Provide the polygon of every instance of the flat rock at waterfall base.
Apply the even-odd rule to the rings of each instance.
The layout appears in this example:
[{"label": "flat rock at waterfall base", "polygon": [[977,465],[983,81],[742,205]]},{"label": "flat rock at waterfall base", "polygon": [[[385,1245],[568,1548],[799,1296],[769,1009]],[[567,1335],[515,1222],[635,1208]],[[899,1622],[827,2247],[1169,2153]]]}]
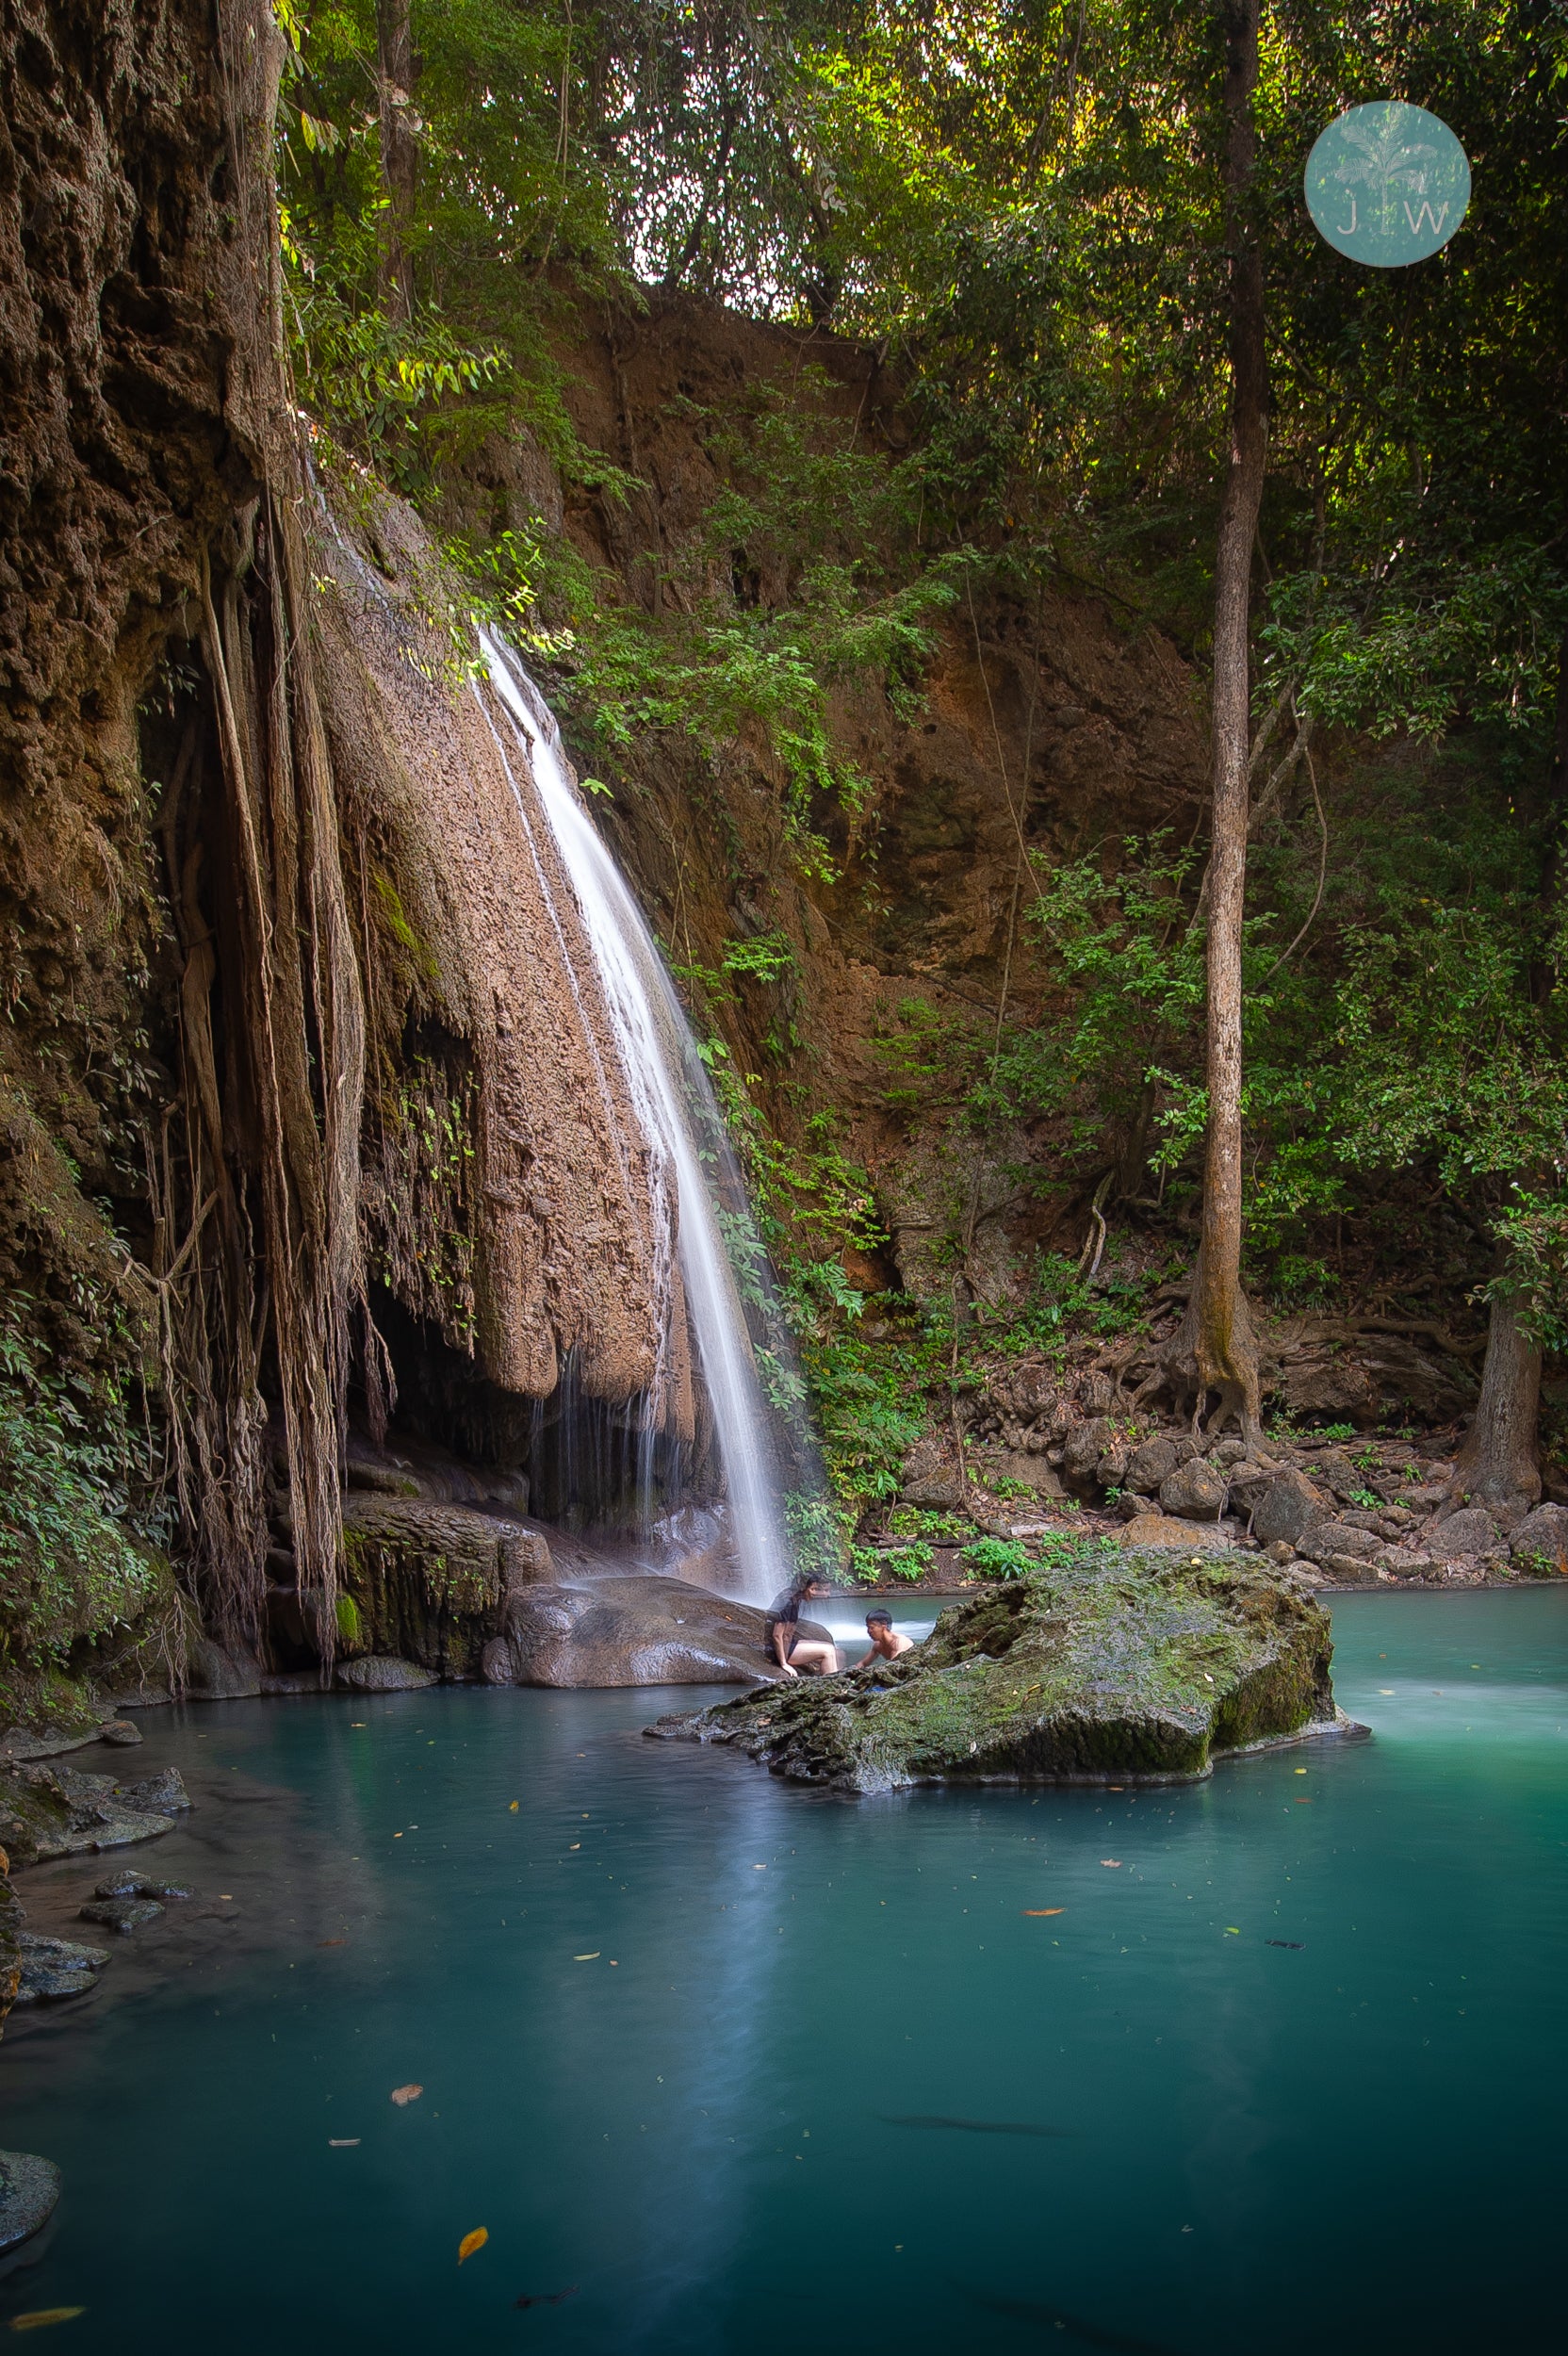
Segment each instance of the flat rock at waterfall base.
[{"label": "flat rock at waterfall base", "polygon": [[[482,1672],[490,1682],[584,1688],[690,1683],[760,1683],[776,1676],[776,1666],[763,1654],[763,1613],[694,1585],[662,1576],[640,1575],[528,1586],[508,1598],[504,1631],[485,1646]],[[801,1633],[828,1634],[802,1618]]]},{"label": "flat rock at waterfall base", "polygon": [[1203,1775],[1223,1753],[1349,1727],[1332,1700],[1330,1620],[1313,1596],[1255,1554],[1233,1552],[1193,1560],[1154,1552],[1031,1575],[946,1611],[931,1636],[894,1662],[868,1661],[836,1677],[781,1683],[696,1713],[666,1716],[645,1731],[657,1737],[732,1745],[784,1775],[866,1793],[918,1783],[1008,1780],[1183,1780]]}]

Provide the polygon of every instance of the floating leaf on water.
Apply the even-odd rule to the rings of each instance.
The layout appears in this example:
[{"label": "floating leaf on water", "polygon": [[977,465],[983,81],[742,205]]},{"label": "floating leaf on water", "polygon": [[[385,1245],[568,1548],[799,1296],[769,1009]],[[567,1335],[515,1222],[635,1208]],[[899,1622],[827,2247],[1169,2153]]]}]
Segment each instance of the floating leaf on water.
[{"label": "floating leaf on water", "polygon": [[549,2294],[520,2295],[514,2302],[515,2308],[524,2309],[542,2304],[557,2305],[578,2293],[579,2286],[571,2285],[562,2290]]},{"label": "floating leaf on water", "polygon": [[1278,1939],[1267,1939],[1265,1943],[1277,1948],[1299,1951],[1303,1948],[1304,1942],[1294,1941]]},{"label": "floating leaf on water", "polygon": [[1065,1906],[1040,1909],[1021,1909],[1024,1916],[1029,1919],[1039,1919],[1060,1915],[1066,1911]]},{"label": "floating leaf on water", "polygon": [[12,2331],[27,2331],[55,2325],[75,2319],[87,2311],[81,2306],[61,2306],[28,2312],[10,2317],[8,2328]]},{"label": "floating leaf on water", "polygon": [[409,2083],[392,2090],[390,2097],[391,2102],[400,2107],[405,2106],[421,2096],[423,2091],[422,2084]]},{"label": "floating leaf on water", "polygon": [[509,1812],[518,1812],[520,1806],[520,1802],[515,1800],[510,1804]]},{"label": "floating leaf on water", "polygon": [[485,2245],[489,2237],[487,2229],[482,2227],[473,2230],[465,2235],[459,2245],[458,2262],[460,2266]]},{"label": "floating leaf on water", "polygon": [[576,1955],[573,1959],[579,1961],[598,1959],[603,1951],[592,1951],[591,1953]]},{"label": "floating leaf on water", "polygon": [[1108,1858],[1100,1860],[1101,1866],[1108,1868],[1119,1868],[1122,1861]]},{"label": "floating leaf on water", "polygon": [[358,2148],[362,2140],[358,2136],[351,2138],[329,2138],[329,2148],[340,2149],[345,2148]]}]

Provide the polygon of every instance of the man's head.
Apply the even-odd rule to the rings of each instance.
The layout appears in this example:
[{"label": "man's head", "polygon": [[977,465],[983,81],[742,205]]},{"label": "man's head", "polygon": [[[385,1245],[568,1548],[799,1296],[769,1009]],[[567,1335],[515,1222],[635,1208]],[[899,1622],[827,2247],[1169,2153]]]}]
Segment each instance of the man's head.
[{"label": "man's head", "polygon": [[865,1623],[868,1634],[874,1642],[881,1634],[890,1634],[892,1626],[890,1613],[885,1609],[876,1609],[867,1614]]}]

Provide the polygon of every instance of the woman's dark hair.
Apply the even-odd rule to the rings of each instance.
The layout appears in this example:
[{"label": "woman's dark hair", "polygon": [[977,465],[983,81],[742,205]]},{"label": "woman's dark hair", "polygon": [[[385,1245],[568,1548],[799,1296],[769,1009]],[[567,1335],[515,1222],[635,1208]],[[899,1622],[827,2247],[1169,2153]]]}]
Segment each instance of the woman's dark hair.
[{"label": "woman's dark hair", "polygon": [[866,1616],[866,1624],[868,1628],[874,1624],[880,1624],[891,1628],[892,1624],[890,1612],[885,1609],[880,1608],[871,1611]]},{"label": "woman's dark hair", "polygon": [[797,1573],[791,1582],[790,1593],[792,1596],[797,1598],[807,1594],[814,1586],[825,1583],[820,1573],[813,1571]]}]

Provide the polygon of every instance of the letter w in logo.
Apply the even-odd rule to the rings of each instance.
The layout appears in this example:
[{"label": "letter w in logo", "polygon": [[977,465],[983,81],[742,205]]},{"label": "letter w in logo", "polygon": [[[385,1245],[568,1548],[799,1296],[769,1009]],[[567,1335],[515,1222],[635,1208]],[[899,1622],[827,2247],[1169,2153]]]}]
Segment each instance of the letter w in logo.
[{"label": "letter w in logo", "polygon": [[1432,236],[1441,237],[1449,205],[1446,201],[1435,214],[1429,201],[1424,201],[1417,211],[1413,211],[1408,201],[1402,206],[1412,236],[1420,236],[1424,223],[1429,223]]}]

